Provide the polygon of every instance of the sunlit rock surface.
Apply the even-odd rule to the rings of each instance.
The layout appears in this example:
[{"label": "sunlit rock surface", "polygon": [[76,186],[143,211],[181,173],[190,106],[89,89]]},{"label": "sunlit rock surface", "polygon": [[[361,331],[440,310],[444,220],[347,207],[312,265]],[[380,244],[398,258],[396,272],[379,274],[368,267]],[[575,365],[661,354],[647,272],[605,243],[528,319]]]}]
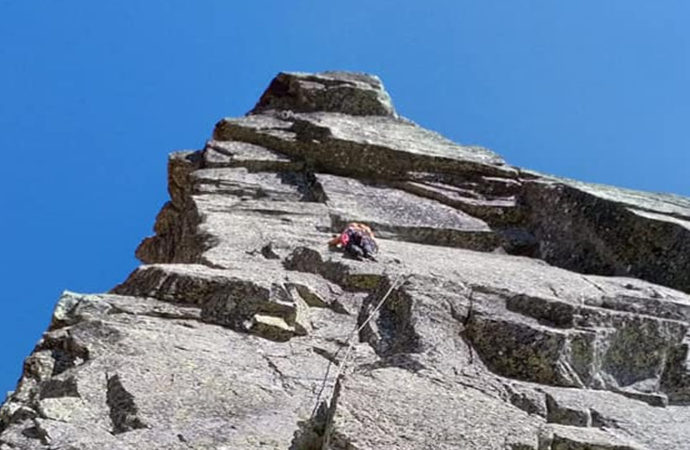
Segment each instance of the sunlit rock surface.
[{"label": "sunlit rock surface", "polygon": [[[247,117],[220,120],[204,149],[171,154],[168,181],[170,200],[157,215],[153,236],[144,239],[135,253],[144,264],[109,293],[90,295],[65,292],[58,302],[50,327],[25,362],[23,376],[0,410],[0,449],[480,449],[682,449],[690,446],[690,372],[688,326],[690,315],[690,199],[669,195],[644,193],[556,178],[513,167],[488,149],[456,144],[397,115],[378,77],[330,71],[322,74],[278,74]],[[358,262],[329,249],[326,242],[349,221],[365,221],[376,231],[381,251],[376,261]]]}]

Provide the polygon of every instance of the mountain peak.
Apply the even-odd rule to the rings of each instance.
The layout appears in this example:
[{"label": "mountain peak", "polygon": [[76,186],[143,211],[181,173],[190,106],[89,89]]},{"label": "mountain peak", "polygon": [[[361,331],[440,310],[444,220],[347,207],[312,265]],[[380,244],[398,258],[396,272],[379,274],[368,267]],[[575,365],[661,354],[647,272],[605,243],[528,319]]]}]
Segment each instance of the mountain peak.
[{"label": "mountain peak", "polygon": [[364,73],[337,71],[328,71],[314,74],[297,72],[281,72],[273,79],[250,114],[255,114],[270,110],[287,110],[295,112],[334,112],[358,116],[392,116],[396,115],[390,96],[385,90],[381,81],[377,76]]}]

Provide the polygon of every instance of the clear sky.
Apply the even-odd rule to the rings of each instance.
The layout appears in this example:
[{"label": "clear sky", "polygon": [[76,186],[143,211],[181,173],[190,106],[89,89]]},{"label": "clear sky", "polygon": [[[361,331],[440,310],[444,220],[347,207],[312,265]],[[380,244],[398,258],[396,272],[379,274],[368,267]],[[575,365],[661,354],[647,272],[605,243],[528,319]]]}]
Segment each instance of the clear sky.
[{"label": "clear sky", "polygon": [[116,1],[0,0],[0,148],[5,158],[0,166],[0,233],[3,251],[0,297],[0,392],[14,388],[22,363],[46,327],[60,291],[103,292],[120,282],[138,265],[132,254],[139,241],[151,232],[155,216],[166,199],[166,155],[172,150],[201,148],[219,117],[241,115],[250,109],[272,77],[281,70],[317,71],[339,69],[373,72],[382,77],[400,113],[461,143],[483,145],[503,155],[509,163],[559,175],[639,189],[689,194],[690,134],[690,3],[686,0],[584,0],[563,3],[550,0],[459,1],[352,0],[343,2],[294,0],[286,1],[170,0]]}]

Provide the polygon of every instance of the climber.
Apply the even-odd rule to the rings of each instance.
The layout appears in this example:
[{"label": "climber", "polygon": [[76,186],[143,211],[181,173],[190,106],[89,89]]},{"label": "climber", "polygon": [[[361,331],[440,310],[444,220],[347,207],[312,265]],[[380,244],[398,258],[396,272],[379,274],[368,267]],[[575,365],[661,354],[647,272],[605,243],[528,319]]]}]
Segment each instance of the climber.
[{"label": "climber", "polygon": [[374,255],[378,250],[378,246],[374,238],[374,235],[370,227],[364,224],[352,222],[348,224],[340,234],[329,241],[329,246],[333,246],[337,248],[343,248],[346,254],[357,259],[365,258],[375,260]]}]

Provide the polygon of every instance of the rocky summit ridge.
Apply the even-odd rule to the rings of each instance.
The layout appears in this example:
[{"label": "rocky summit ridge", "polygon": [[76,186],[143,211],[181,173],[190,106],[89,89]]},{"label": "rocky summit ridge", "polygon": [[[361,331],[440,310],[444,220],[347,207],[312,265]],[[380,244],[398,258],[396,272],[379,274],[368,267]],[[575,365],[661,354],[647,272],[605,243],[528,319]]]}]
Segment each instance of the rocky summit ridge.
[{"label": "rocky summit ridge", "polygon": [[[488,149],[459,145],[398,115],[379,78],[362,73],[279,73],[247,116],[220,120],[204,149],[170,154],[168,182],[170,198],[156,218],[154,235],[143,240],[135,254],[144,264],[108,293],[89,295],[65,292],[57,303],[50,326],[25,362],[21,380],[0,409],[0,449],[288,449],[292,450],[455,449],[569,450],[586,449],[690,449],[690,198],[625,190],[561,179],[514,167]],[[375,230],[381,250],[376,261],[356,261],[328,248],[326,242],[349,221],[365,222]]]}]

